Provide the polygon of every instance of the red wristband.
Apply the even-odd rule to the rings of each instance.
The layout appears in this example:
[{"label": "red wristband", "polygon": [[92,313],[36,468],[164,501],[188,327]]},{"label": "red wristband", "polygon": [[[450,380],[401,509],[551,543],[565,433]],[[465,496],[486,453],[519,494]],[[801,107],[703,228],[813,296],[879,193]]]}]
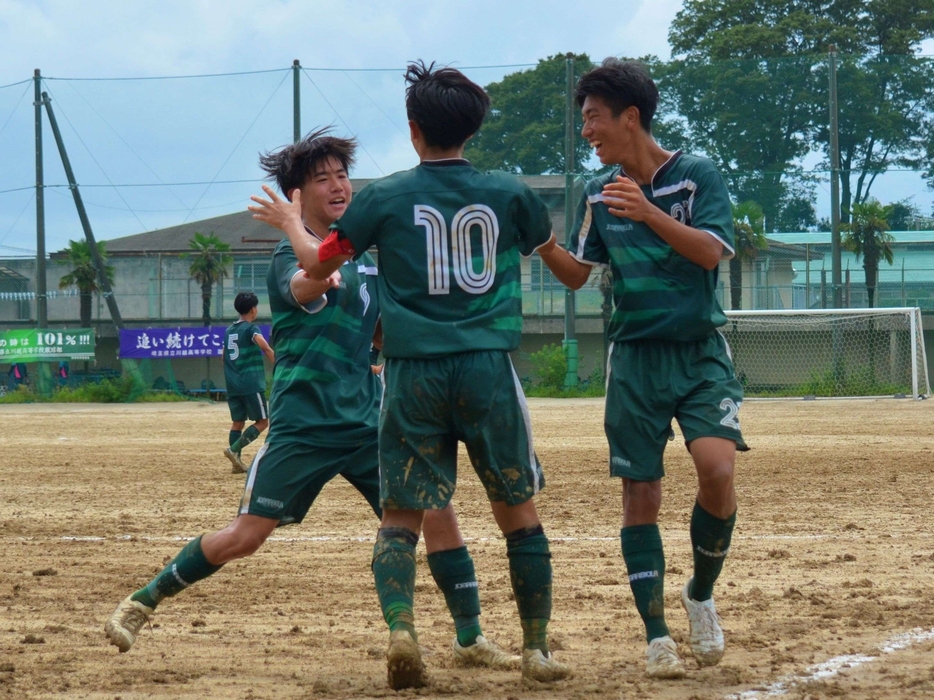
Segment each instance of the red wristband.
[{"label": "red wristband", "polygon": [[324,262],[334,257],[342,255],[355,255],[356,251],[350,241],[345,238],[339,237],[338,231],[332,231],[320,245],[318,251],[318,258],[319,262]]}]

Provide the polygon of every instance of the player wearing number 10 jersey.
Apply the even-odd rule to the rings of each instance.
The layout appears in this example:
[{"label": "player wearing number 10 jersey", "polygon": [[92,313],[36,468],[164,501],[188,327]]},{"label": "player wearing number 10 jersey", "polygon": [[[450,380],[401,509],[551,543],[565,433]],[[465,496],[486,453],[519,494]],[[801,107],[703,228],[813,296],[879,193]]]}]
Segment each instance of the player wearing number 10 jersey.
[{"label": "player wearing number 10 jersey", "polygon": [[306,273],[320,280],[376,244],[379,254],[379,295],[382,315],[385,387],[379,425],[380,498],[384,513],[374,550],[373,569],[382,609],[390,630],[388,682],[395,689],[423,686],[427,682],[414,628],[415,545],[423,512],[446,508],[455,490],[457,444],[464,441],[473,467],[484,485],[497,523],[505,536],[512,582],[523,630],[523,678],[549,682],[569,676],[570,670],[551,656],[547,643],[552,577],[549,546],[532,499],[545,483],[534,452],[528,410],[508,352],[518,347],[521,330],[520,255],[529,255],[553,237],[545,203],[513,176],[477,172],[463,157],[464,143],[478,130],[490,105],[486,93],[457,70],[415,63],[408,67],[406,101],[412,142],[421,162],[417,167],[371,184],[355,198],[320,247],[302,236],[298,212],[267,191],[273,201],[257,199],[256,217],[285,230]]}]

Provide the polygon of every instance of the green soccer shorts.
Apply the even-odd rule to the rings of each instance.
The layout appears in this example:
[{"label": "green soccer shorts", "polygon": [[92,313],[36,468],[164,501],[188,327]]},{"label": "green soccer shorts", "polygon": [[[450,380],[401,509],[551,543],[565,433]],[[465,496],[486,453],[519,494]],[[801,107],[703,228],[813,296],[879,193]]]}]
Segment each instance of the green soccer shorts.
[{"label": "green soccer shorts", "polygon": [[239,513],[277,519],[279,526],[301,522],[325,484],[337,476],[342,476],[362,494],[378,517],[383,516],[379,504],[379,485],[378,446],[375,438],[362,446],[342,447],[318,447],[294,441],[267,442],[258,450],[248,471]]},{"label": "green soccer shorts", "polygon": [[605,430],[610,450],[610,475],[641,481],[654,481],[664,477],[663,454],[669,438],[672,434],[671,421],[677,419],[687,445],[699,437],[719,437],[734,441],[739,451],[748,450],[744,443],[737,414],[743,399],[742,386],[736,377],[726,340],[718,331],[701,340],[686,342],[648,340],[614,343],[611,347],[608,370],[605,418]]},{"label": "green soccer shorts", "polygon": [[268,418],[268,408],[265,394],[261,392],[253,394],[232,396],[228,396],[227,400],[232,422],[243,422],[248,419],[254,422]]},{"label": "green soccer shorts", "polygon": [[384,369],[384,394],[381,407],[379,439],[381,503],[385,509],[442,509],[449,503],[456,486],[458,441],[465,443],[470,460],[490,500],[515,505],[527,501],[544,487],[544,476],[533,447],[530,417],[522,388],[506,351],[476,351],[429,359],[387,358]]}]

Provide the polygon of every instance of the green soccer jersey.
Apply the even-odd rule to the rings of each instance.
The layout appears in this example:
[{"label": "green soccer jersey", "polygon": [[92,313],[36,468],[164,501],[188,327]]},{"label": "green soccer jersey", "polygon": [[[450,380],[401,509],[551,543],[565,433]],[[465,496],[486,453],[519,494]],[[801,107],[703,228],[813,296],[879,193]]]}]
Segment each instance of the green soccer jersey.
[{"label": "green soccer jersey", "polygon": [[426,162],[368,185],[355,197],[342,217],[333,225],[361,252],[373,245],[378,246],[380,300],[384,334],[383,354],[389,358],[429,358],[475,350],[513,350],[519,346],[522,326],[520,255],[527,256],[550,239],[552,225],[545,205],[533,191],[511,174],[479,172],[463,159]]},{"label": "green soccer jersey", "polygon": [[254,341],[254,335],[261,335],[260,329],[254,324],[239,319],[226,329],[224,341],[224,367],[227,396],[242,396],[265,392],[265,375],[262,350]]},{"label": "green soccer jersey", "polygon": [[[645,223],[613,216],[603,201],[602,188],[623,172],[618,169],[588,182],[578,207],[569,252],[581,262],[610,267],[613,275],[614,310],[608,328],[608,336],[613,341],[652,339],[686,341],[702,339],[727,321],[716,296],[718,269],[708,271],[679,254]],[[655,174],[650,185],[641,186],[642,191],[650,202],[682,223],[710,234],[723,244],[725,258],[734,255],[734,237],[731,202],[723,179],[709,159],[682,154],[679,150]]]},{"label": "green soccer jersey", "polygon": [[380,382],[370,369],[369,351],[379,313],[376,285],[376,266],[368,254],[342,266],[340,287],[329,290],[324,297],[304,305],[299,303],[292,294],[290,283],[295,274],[305,274],[297,266],[297,259],[289,240],[283,240],[275,249],[267,280],[272,318],[272,337],[276,358],[270,404],[270,433],[267,441],[293,440],[324,447],[357,445],[377,439]]}]

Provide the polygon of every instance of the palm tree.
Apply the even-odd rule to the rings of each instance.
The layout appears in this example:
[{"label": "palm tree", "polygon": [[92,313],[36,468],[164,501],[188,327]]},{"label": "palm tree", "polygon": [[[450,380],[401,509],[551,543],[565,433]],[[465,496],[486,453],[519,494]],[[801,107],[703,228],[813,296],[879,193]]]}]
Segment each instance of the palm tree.
[{"label": "palm tree", "polygon": [[[92,295],[100,291],[98,275],[89,243],[85,240],[70,240],[67,248],[63,251],[67,256],[68,262],[72,267],[71,271],[60,279],[59,288],[77,287],[80,295],[80,319],[81,327],[87,328],[91,327],[92,307]],[[105,264],[104,271],[108,282],[112,284],[114,280],[114,267],[106,264],[107,256],[105,248],[105,242],[101,241],[96,244],[101,258]]]},{"label": "palm tree", "polygon": [[737,310],[742,308],[743,264],[754,259],[760,250],[766,249],[768,245],[764,230],[764,214],[760,205],[752,201],[746,201],[733,206],[735,256],[729,260],[729,269],[731,304],[731,309]]},{"label": "palm tree", "polygon": [[211,322],[210,307],[213,286],[227,276],[227,266],[233,263],[233,257],[227,254],[230,249],[230,245],[220,240],[213,232],[206,236],[196,231],[188,245],[193,251],[181,255],[192,260],[189,270],[190,276],[201,285],[202,295],[202,319],[205,326],[210,326]]},{"label": "palm tree", "polygon": [[857,260],[862,256],[868,299],[868,307],[873,308],[880,259],[884,259],[889,265],[893,264],[894,257],[891,245],[895,239],[889,232],[888,218],[893,213],[893,205],[883,206],[877,199],[869,199],[852,206],[850,223],[840,224],[845,233],[842,243],[845,248],[855,253]]}]

